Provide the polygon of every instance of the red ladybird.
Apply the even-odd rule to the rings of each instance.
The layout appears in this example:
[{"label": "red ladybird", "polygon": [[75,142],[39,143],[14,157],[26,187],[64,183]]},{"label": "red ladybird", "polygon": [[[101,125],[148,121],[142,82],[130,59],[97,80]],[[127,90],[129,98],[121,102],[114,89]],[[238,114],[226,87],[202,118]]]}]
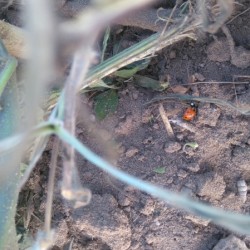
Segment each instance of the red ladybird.
[{"label": "red ladybird", "polygon": [[195,103],[191,102],[190,104],[190,108],[189,106],[184,113],[182,119],[183,117],[183,120],[187,121],[191,121],[196,117],[197,113],[197,105],[196,107]]}]

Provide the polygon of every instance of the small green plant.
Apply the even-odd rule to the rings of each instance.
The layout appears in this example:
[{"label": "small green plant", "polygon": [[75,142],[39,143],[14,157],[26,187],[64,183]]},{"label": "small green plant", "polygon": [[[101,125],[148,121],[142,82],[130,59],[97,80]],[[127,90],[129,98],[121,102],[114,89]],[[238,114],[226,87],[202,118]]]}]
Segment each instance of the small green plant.
[{"label": "small green plant", "polygon": [[154,172],[158,174],[162,174],[166,173],[166,167],[156,167],[155,169],[154,167]]},{"label": "small green plant", "polygon": [[114,90],[108,90],[96,96],[95,101],[95,108],[94,108],[96,115],[99,120],[103,120],[108,114],[115,112],[118,105],[118,96],[116,91]]}]

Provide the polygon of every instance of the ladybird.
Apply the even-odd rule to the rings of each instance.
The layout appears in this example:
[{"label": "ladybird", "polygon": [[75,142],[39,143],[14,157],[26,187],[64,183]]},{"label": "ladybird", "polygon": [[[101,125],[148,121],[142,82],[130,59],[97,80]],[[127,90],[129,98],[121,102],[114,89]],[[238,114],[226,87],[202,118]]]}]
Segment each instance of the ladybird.
[{"label": "ladybird", "polygon": [[184,113],[182,119],[183,117],[183,120],[187,121],[191,121],[196,117],[197,113],[197,105],[196,107],[195,103],[191,102],[190,105],[191,106],[187,108]]}]

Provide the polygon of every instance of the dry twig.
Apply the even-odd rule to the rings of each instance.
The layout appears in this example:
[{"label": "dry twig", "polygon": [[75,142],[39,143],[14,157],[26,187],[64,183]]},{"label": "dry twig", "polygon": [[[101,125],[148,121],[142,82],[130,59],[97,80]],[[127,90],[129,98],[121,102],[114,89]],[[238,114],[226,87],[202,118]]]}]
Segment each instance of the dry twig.
[{"label": "dry twig", "polygon": [[159,112],[163,121],[163,122],[165,126],[165,128],[169,137],[171,138],[169,139],[174,139],[175,135],[174,137],[174,133],[172,127],[170,123],[167,115],[162,104],[163,103],[160,103],[159,108]]}]

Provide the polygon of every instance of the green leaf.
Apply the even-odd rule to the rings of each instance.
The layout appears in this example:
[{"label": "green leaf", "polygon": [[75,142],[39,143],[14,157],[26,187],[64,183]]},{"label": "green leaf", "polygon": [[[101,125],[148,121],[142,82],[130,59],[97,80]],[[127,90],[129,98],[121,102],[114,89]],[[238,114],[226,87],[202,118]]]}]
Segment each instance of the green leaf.
[{"label": "green leaf", "polygon": [[199,145],[195,142],[187,142],[189,143],[185,143],[184,146],[185,147],[189,146],[190,147],[194,149],[198,148]]},{"label": "green leaf", "polygon": [[138,71],[142,70],[148,67],[149,64],[151,60],[151,58],[146,58],[141,60],[140,60],[132,63],[126,66],[126,68],[132,68],[137,67]]},{"label": "green leaf", "polygon": [[95,82],[88,87],[91,89],[85,89],[89,91],[90,91],[94,89],[95,88],[106,88],[113,89],[117,89],[119,88],[114,85],[109,85],[102,80],[98,80],[100,81]]},{"label": "green leaf", "polygon": [[136,66],[135,68],[129,69],[123,69],[115,72],[114,75],[118,77],[125,78],[129,78],[136,74],[138,70]]},{"label": "green leaf", "polygon": [[166,167],[156,167],[154,170],[154,172],[160,174],[164,174],[166,171]]},{"label": "green leaf", "polygon": [[186,152],[187,152],[186,149],[186,147],[191,147],[193,149],[199,148],[197,147],[199,146],[198,143],[194,142],[187,142],[189,143],[185,143],[183,147],[183,151]]},{"label": "green leaf", "polygon": [[118,105],[118,96],[115,90],[108,90],[96,96],[95,100],[96,100],[95,104],[95,108],[94,108],[96,115],[99,120],[103,120],[108,114],[115,112]]},{"label": "green leaf", "polygon": [[135,75],[137,72],[146,68],[150,62],[150,59],[148,58],[146,59],[144,59],[131,64],[127,66],[126,67],[126,68],[119,70],[114,73],[115,76],[128,79],[129,78]]},{"label": "green leaf", "polygon": [[134,80],[135,84],[136,84],[144,88],[147,88],[158,91],[162,91],[166,89],[169,85],[169,83],[167,82],[161,83],[161,82],[148,77],[143,76],[139,75],[134,75]]},{"label": "green leaf", "polygon": [[105,52],[107,47],[107,43],[109,39],[110,35],[110,27],[106,27],[108,28],[106,29],[103,41],[103,48],[101,58],[101,62],[105,61],[104,60]]}]

